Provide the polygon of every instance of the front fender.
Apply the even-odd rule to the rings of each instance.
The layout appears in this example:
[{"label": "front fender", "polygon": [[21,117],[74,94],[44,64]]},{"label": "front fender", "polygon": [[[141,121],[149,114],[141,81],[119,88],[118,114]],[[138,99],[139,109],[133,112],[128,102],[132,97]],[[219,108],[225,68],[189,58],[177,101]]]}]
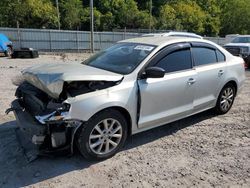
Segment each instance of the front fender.
[{"label": "front fender", "polygon": [[65,102],[70,104],[71,106],[69,111],[69,115],[71,119],[76,119],[84,121],[88,121],[93,115],[102,110],[111,107],[119,107],[123,108],[127,110],[131,116],[136,113],[137,105],[137,92],[136,87],[125,87],[127,88],[117,89],[110,89],[110,88],[85,94],[72,98],[68,98]]}]

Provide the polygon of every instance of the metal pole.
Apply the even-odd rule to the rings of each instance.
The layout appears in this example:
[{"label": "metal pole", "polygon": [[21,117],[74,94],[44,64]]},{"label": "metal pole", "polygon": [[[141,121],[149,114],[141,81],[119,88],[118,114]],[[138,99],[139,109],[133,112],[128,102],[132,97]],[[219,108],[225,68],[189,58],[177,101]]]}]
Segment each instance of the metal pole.
[{"label": "metal pole", "polygon": [[61,25],[60,22],[60,18],[59,5],[58,0],[56,0],[57,16],[58,18],[58,29],[60,30]]},{"label": "metal pole", "polygon": [[50,52],[52,52],[52,41],[51,34],[51,30],[49,30],[49,40]]},{"label": "metal pole", "polygon": [[17,21],[17,32],[19,45],[19,48],[22,48],[21,40],[21,36],[20,31],[19,21]]},{"label": "metal pole", "polygon": [[79,52],[79,42],[78,31],[76,31],[76,37],[77,49],[78,54]]},{"label": "metal pole", "polygon": [[152,0],[150,0],[150,16],[149,29],[151,33],[151,28],[152,22],[151,24],[152,20]]},{"label": "metal pole", "polygon": [[91,52],[94,53],[94,21],[93,6],[93,0],[90,0],[90,23],[91,37],[91,42],[90,40],[91,46],[90,44],[91,48]]}]

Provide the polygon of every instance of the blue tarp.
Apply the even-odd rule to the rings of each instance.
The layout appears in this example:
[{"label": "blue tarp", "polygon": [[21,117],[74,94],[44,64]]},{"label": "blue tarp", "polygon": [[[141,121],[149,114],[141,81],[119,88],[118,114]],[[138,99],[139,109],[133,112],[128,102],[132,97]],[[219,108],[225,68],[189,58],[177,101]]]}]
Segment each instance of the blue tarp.
[{"label": "blue tarp", "polygon": [[12,43],[8,38],[8,37],[3,34],[0,33],[0,52],[5,52],[7,49],[9,44],[10,46]]}]

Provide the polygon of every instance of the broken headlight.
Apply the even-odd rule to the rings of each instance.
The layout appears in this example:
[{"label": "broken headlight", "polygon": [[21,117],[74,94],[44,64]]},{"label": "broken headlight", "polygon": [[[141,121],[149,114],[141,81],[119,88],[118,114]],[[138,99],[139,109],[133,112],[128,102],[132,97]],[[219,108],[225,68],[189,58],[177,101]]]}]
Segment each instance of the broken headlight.
[{"label": "broken headlight", "polygon": [[69,119],[68,112],[70,109],[70,104],[66,103],[63,103],[62,105],[58,107],[52,112],[48,114],[44,115],[38,115],[34,117],[42,124],[50,123]]}]

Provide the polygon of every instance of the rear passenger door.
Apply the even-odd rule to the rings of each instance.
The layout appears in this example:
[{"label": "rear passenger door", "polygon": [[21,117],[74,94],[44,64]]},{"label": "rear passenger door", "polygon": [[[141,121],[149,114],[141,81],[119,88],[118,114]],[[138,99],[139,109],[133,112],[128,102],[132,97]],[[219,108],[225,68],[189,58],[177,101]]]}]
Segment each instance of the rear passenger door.
[{"label": "rear passenger door", "polygon": [[201,111],[205,109],[214,107],[216,103],[219,90],[224,82],[224,77],[226,69],[225,68],[225,56],[215,47],[211,45],[204,43],[192,43],[192,53],[194,64],[195,69],[197,73],[196,91],[194,98],[194,112]]}]

